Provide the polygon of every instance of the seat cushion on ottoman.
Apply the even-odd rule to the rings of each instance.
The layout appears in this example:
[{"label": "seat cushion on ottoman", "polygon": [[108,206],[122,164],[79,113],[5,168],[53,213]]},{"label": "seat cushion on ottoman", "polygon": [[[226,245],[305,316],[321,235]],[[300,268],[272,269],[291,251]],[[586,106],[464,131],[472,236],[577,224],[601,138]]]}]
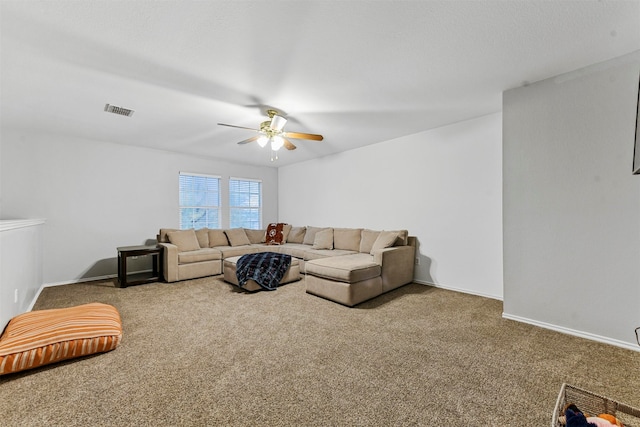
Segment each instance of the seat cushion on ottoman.
[{"label": "seat cushion on ottoman", "polygon": [[122,337],[122,325],[119,313],[115,307],[100,303],[91,303],[73,307],[57,309],[40,310],[24,313],[11,319],[0,339],[0,375],[22,371],[64,360],[112,350],[118,346]]},{"label": "seat cushion on ottoman", "polygon": [[342,282],[353,283],[374,278],[381,275],[381,266],[375,262],[373,256],[366,254],[354,254],[341,256],[310,260],[306,262],[305,269],[306,274]]},{"label": "seat cushion on ottoman", "polygon": [[[239,286],[239,284],[236,273],[236,265],[241,256],[234,256],[224,260],[223,265],[224,280],[237,286]],[[299,280],[301,279],[299,261],[296,257],[291,257],[291,264],[278,284],[284,284]],[[253,280],[248,280],[243,289],[250,291],[256,291],[263,288]]]}]

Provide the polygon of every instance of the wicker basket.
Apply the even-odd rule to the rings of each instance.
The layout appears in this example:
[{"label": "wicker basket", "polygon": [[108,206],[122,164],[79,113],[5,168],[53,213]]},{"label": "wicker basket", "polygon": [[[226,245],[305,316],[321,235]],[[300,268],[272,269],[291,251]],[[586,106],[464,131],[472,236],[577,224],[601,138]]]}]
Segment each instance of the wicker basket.
[{"label": "wicker basket", "polygon": [[625,427],[640,427],[640,409],[624,404],[565,383],[562,386],[558,396],[553,415],[552,427],[561,427],[565,424],[561,424],[560,417],[565,416],[562,412],[565,406],[570,403],[575,404],[581,411],[589,416],[596,416],[602,413],[607,413],[613,415],[623,423]]}]

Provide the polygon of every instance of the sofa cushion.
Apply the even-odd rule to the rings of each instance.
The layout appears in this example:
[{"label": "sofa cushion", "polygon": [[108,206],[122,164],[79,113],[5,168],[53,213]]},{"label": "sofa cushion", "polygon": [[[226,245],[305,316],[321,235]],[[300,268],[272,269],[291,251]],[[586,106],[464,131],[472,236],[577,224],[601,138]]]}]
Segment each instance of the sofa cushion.
[{"label": "sofa cushion", "polygon": [[394,245],[391,246],[407,246],[408,244],[408,230],[390,230],[393,232],[398,233],[398,237]]},{"label": "sofa cushion", "polygon": [[218,260],[222,259],[222,253],[218,249],[212,248],[205,248],[193,251],[183,252],[178,254],[178,264],[185,264],[197,262],[214,260]]},{"label": "sofa cushion", "polygon": [[266,239],[265,243],[268,245],[280,245],[286,241],[283,230],[286,224],[282,223],[270,223],[267,228],[266,235]]},{"label": "sofa cushion", "polygon": [[392,231],[381,231],[379,235],[376,240],[372,246],[370,253],[372,254],[377,251],[386,248],[394,246],[394,245],[399,237],[398,232]]},{"label": "sofa cushion", "polygon": [[195,231],[196,237],[198,241],[200,248],[208,248],[209,246],[209,240],[208,229],[206,228],[202,228]]},{"label": "sofa cushion", "polygon": [[251,243],[248,238],[243,228],[236,228],[230,229],[224,231],[228,238],[230,246],[235,246],[250,245]]},{"label": "sofa cushion", "polygon": [[269,247],[261,245],[243,245],[239,246],[223,246],[215,248],[222,253],[222,260],[233,256],[242,256],[240,255],[255,253],[269,251]]},{"label": "sofa cushion", "polygon": [[290,233],[292,229],[293,228],[291,224],[286,224],[285,222],[283,229],[283,242],[284,244],[287,240]]},{"label": "sofa cushion", "polygon": [[169,243],[169,239],[167,235],[170,232],[179,231],[179,229],[165,228],[161,228],[159,232],[158,238],[158,242]]},{"label": "sofa cushion", "polygon": [[208,229],[209,239],[209,247],[226,246],[230,245],[228,240],[227,236],[223,230],[219,229]]},{"label": "sofa cushion", "polygon": [[[299,243],[287,243],[276,248],[276,252],[290,255],[294,257],[302,259],[306,259],[306,255],[311,249],[310,245],[306,245]],[[268,250],[273,250],[272,248]]]},{"label": "sofa cushion", "polygon": [[358,228],[333,228],[334,236],[334,249],[342,249],[355,251],[359,251],[361,238],[361,233],[362,229]]},{"label": "sofa cushion", "polygon": [[326,229],[316,233],[312,247],[312,249],[333,249],[333,229]]},{"label": "sofa cushion", "polygon": [[332,250],[324,249],[312,249],[307,246],[308,249],[304,252],[304,259],[309,260],[324,258],[333,257],[339,257],[339,256],[355,254],[358,252],[354,251],[346,250],[330,249]]},{"label": "sofa cushion", "polygon": [[367,229],[363,229],[361,233],[361,239],[360,243],[359,252],[369,254],[380,232],[372,230]]},{"label": "sofa cushion", "polygon": [[39,310],[23,313],[11,319],[0,339],[0,375],[29,369],[64,360],[112,350],[118,346],[122,337],[122,326],[119,313],[115,307],[100,303],[92,303],[72,307],[57,309]]},{"label": "sofa cushion", "polygon": [[171,243],[178,247],[178,252],[183,252],[196,250],[200,249],[200,247],[194,229],[189,229],[187,230],[181,230],[167,233],[168,238]]},{"label": "sofa cushion", "polygon": [[381,272],[381,266],[375,263],[371,255],[358,253],[360,254],[347,255],[336,257],[325,258],[308,261],[305,264],[305,272],[312,275],[342,282],[353,283],[369,279],[380,276]]},{"label": "sofa cushion", "polygon": [[265,229],[259,230],[252,229],[248,229],[244,228],[245,232],[251,244],[254,244],[265,243],[266,239],[266,231]]},{"label": "sofa cushion", "polygon": [[322,228],[316,227],[308,226],[307,225],[305,234],[303,239],[303,243],[309,245],[313,245],[315,238],[316,233],[324,230],[328,228],[324,227],[326,228]]},{"label": "sofa cushion", "polygon": [[287,237],[286,242],[289,243],[303,243],[305,235],[306,229],[306,227],[302,226],[304,227],[292,227]]}]

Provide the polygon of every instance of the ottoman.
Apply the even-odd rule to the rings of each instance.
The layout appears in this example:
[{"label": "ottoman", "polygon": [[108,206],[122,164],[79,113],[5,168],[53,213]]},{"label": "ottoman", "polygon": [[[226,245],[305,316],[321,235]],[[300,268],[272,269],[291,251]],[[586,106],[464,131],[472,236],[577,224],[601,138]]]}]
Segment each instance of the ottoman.
[{"label": "ottoman", "polygon": [[331,300],[350,307],[377,296],[384,292],[380,265],[374,261],[374,257],[368,254],[355,254],[311,260],[305,263],[306,283],[306,292]]},{"label": "ottoman", "polygon": [[[236,266],[237,262],[240,258],[240,256],[233,257],[230,257],[224,260],[223,267],[224,280],[239,287],[239,285],[236,273]],[[296,257],[291,257],[291,264],[282,279],[280,280],[279,284],[284,284],[300,280],[300,270],[299,261]],[[261,286],[253,280],[248,280],[246,284],[242,289],[253,291],[262,290]]]}]

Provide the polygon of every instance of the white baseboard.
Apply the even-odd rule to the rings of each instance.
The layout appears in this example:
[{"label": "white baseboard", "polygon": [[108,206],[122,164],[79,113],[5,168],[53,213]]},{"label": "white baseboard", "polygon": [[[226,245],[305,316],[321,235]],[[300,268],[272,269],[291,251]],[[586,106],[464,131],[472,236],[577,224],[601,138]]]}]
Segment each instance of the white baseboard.
[{"label": "white baseboard", "polygon": [[509,314],[503,313],[502,317],[507,319],[529,324],[546,329],[551,330],[565,334],[582,338],[611,345],[638,352],[640,352],[640,346],[630,343],[581,331],[563,327],[543,322]]},{"label": "white baseboard", "polygon": [[81,283],[109,279],[116,278],[118,274],[112,274],[110,275],[98,276],[65,281],[59,282],[54,282],[43,284],[42,287],[50,287],[77,283]]},{"label": "white baseboard", "polygon": [[[557,332],[611,345],[638,352],[640,352],[640,347],[635,344],[597,335],[585,332],[559,326],[539,321],[503,313],[502,316],[503,318],[529,324],[546,329],[552,330]],[[502,297],[492,295],[482,294],[459,288],[445,286],[424,281],[414,279],[414,282],[417,283],[443,289],[494,299],[502,301]]]},{"label": "white baseboard", "polygon": [[420,284],[431,286],[447,290],[473,295],[502,301],[504,299],[500,296],[480,293],[466,289],[447,286],[446,285],[436,284],[430,282],[419,280],[414,279],[413,282]]},{"label": "white baseboard", "polygon": [[47,287],[61,286],[70,284],[79,283],[116,278],[118,274],[113,274],[111,275],[107,275],[95,277],[78,279],[74,280],[59,282],[46,283],[41,285],[36,294],[33,298],[26,311],[32,311],[33,308],[43,289]]}]

